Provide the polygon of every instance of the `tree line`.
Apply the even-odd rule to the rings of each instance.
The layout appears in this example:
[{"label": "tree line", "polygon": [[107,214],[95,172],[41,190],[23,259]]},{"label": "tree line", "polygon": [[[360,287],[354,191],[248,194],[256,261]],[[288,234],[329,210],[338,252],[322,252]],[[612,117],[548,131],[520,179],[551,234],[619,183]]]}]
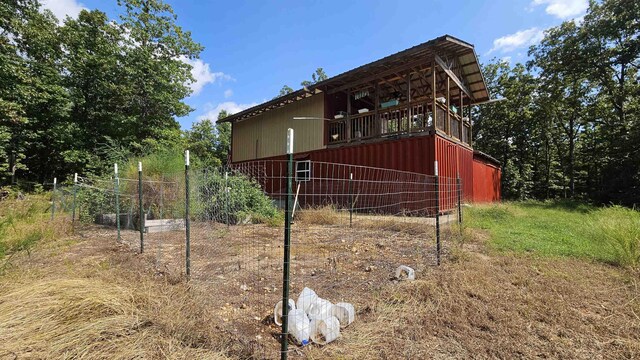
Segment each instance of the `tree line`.
[{"label": "tree line", "polygon": [[473,112],[475,148],[496,157],[502,164],[502,183],[503,197],[509,199],[579,198],[599,203],[616,203],[631,206],[640,204],[640,56],[640,1],[606,0],[601,2],[592,1],[584,18],[576,21],[567,21],[556,27],[546,30],[543,40],[529,49],[529,62],[512,66],[505,61],[495,60],[483,66],[483,73],[493,98],[503,100],[477,107]]},{"label": "tree line", "polygon": [[206,162],[218,164],[226,158],[222,151],[228,144],[228,126],[217,126],[210,121],[201,122],[191,131],[183,133],[176,119],[193,111],[183,100],[190,94],[191,66],[184,60],[197,58],[204,47],[192,40],[189,32],[176,25],[176,16],[169,5],[160,0],[117,0],[122,14],[116,22],[99,10],[82,10],[76,18],[57,19],[36,0],[7,0],[0,3],[0,182],[6,184],[19,178],[37,181],[43,181],[73,173],[99,173],[126,159],[172,148],[183,149],[193,144]]}]

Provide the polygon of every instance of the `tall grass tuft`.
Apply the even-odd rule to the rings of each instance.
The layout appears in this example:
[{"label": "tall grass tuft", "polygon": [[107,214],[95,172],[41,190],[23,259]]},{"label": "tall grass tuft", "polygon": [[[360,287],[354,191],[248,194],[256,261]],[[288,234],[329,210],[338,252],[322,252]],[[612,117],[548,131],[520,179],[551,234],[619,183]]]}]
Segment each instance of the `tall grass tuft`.
[{"label": "tall grass tuft", "polygon": [[616,265],[636,268],[640,266],[640,212],[631,209],[618,206],[614,206],[597,210],[592,213],[593,220],[592,224],[595,236],[603,240],[612,251],[612,257],[613,261]]},{"label": "tall grass tuft", "polygon": [[50,195],[44,194],[32,194],[23,199],[12,198],[3,200],[0,206],[0,272],[5,269],[12,255],[22,252],[30,253],[31,249],[38,243],[42,241],[53,240],[71,232],[70,225],[66,216],[61,213],[54,220],[50,222]]}]

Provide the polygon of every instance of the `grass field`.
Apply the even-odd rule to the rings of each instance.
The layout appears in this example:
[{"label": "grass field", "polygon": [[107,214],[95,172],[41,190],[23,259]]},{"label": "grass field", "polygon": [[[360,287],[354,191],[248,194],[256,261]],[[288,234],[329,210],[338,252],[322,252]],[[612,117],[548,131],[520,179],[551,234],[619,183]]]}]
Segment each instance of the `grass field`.
[{"label": "grass field", "polygon": [[490,234],[489,241],[491,248],[501,251],[513,251],[521,253],[530,253],[542,256],[564,256],[595,260],[616,265],[637,267],[640,263],[640,212],[619,207],[599,208],[584,204],[572,202],[545,202],[530,201],[495,205],[476,206],[465,209],[467,228],[485,230]]},{"label": "grass field", "polygon": [[[423,266],[414,282],[393,282],[383,266],[368,272],[363,268],[370,260],[351,270],[356,278],[379,277],[377,282],[361,281],[351,294],[357,306],[356,321],[344,331],[341,338],[326,346],[292,347],[291,358],[324,359],[420,359],[515,358],[628,359],[640,357],[640,276],[635,267],[621,262],[620,252],[632,238],[637,214],[620,208],[600,209],[582,205],[543,203],[512,203],[466,208],[466,238],[464,244],[450,243],[442,267]],[[151,252],[141,256],[128,246],[114,242],[114,229],[93,227],[72,234],[63,230],[39,239],[26,251],[10,250],[11,264],[0,277],[0,359],[30,358],[189,359],[245,359],[277,356],[277,352],[267,353],[242,332],[228,330],[213,297],[221,292],[196,281],[187,282],[178,274],[158,273]],[[393,234],[380,246],[362,241],[363,249],[348,256],[382,257],[400,236],[416,237],[413,226],[406,234]],[[40,214],[40,220],[17,225],[25,235],[36,229],[67,229],[64,220],[46,226],[46,214]],[[256,319],[247,318],[265,331],[262,341],[279,348],[266,312]],[[306,237],[326,247],[327,231]],[[278,229],[264,228],[261,237],[279,234]],[[238,308],[229,300],[238,317],[253,306]],[[12,244],[21,239],[17,232],[11,232]],[[385,225],[385,231],[405,231],[401,226],[395,229]],[[329,222],[315,214],[314,222]],[[0,207],[23,206],[4,202]],[[295,226],[305,225],[303,216]]]}]

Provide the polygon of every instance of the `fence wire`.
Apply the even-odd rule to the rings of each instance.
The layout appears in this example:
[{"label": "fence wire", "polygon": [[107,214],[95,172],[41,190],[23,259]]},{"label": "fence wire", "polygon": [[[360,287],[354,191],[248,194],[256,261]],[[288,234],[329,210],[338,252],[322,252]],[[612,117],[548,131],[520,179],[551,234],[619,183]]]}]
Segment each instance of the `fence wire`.
[{"label": "fence wire", "polygon": [[[185,277],[189,263],[189,281],[210,294],[208,306],[219,314],[219,323],[212,325],[240,339],[249,355],[259,358],[279,358],[281,328],[274,321],[274,307],[283,297],[283,266],[284,206],[287,194],[287,161],[270,160],[248,162],[225,167],[167,174],[142,175],[142,180],[133,178],[105,179],[79,177],[77,184],[60,188],[54,194],[60,207],[67,213],[75,205],[77,222],[96,224],[112,230],[115,239],[152,259],[158,274],[173,278]],[[460,235],[459,213],[462,187],[458,179],[369,167],[301,160],[294,163],[293,170],[290,278],[289,296],[295,303],[304,288],[310,288],[321,298],[333,303],[344,302],[353,304],[357,313],[373,301],[375,294],[390,282],[403,281],[408,273],[396,274],[400,265],[413,269],[418,279],[428,267],[437,265],[440,256],[445,260],[452,238]],[[186,196],[189,200],[190,231],[189,242],[185,235]],[[437,252],[436,223],[439,227],[441,250]],[[189,192],[185,185],[185,176],[189,177]],[[75,190],[78,200],[71,201]]]}]

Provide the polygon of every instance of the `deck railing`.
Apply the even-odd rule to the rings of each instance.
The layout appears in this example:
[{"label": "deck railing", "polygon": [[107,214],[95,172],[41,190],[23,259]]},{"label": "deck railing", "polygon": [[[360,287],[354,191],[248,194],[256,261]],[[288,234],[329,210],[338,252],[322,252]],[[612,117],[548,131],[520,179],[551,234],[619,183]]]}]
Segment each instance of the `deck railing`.
[{"label": "deck railing", "polygon": [[[464,121],[460,114],[455,113],[439,102],[436,103],[436,120],[434,125],[433,103],[417,102],[410,105],[410,116],[408,116],[409,110],[406,104],[399,105],[378,110],[355,114],[338,119],[330,120],[328,124],[328,144],[336,144],[378,138],[389,137],[404,134],[409,134],[439,130],[467,144],[470,142],[470,125]],[[447,115],[449,110],[449,129],[446,125]]]}]

